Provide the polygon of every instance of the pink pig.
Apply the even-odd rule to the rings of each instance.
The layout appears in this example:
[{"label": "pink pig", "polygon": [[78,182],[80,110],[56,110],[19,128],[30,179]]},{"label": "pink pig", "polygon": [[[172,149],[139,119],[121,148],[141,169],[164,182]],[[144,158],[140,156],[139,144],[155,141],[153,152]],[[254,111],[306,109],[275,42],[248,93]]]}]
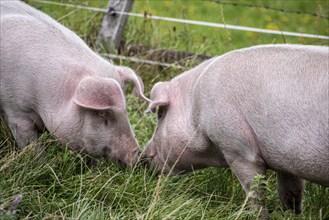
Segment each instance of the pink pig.
[{"label": "pink pig", "polygon": [[136,160],[140,150],[130,125],[126,110],[124,91],[125,86],[131,82],[135,84],[135,90],[138,96],[144,99],[142,82],[131,69],[121,66],[116,66],[105,60],[95,53],[75,34],[45,14],[20,1],[0,1],[1,11],[1,35],[0,106],[1,114],[9,126],[18,145],[23,147],[37,140],[39,133],[46,129],[62,142],[68,144],[74,151],[81,151],[96,157],[103,157],[118,160],[128,165],[132,165]]},{"label": "pink pig", "polygon": [[[294,209],[298,214],[302,209],[301,205],[304,179],[329,187],[329,80],[329,48],[318,46],[286,45],[263,45],[234,51],[218,57],[213,58],[186,72],[168,82],[160,82],[155,84],[151,92],[151,101],[149,105],[149,111],[158,113],[158,124],[152,138],[149,142],[145,154],[159,170],[175,174],[184,173],[194,170],[211,166],[218,167],[230,167],[240,182],[248,196],[253,178],[258,174],[265,174],[267,168],[277,171],[280,199],[285,209]],[[262,198],[264,192],[256,192],[251,200]],[[266,207],[262,205],[264,217],[267,215]]]}]

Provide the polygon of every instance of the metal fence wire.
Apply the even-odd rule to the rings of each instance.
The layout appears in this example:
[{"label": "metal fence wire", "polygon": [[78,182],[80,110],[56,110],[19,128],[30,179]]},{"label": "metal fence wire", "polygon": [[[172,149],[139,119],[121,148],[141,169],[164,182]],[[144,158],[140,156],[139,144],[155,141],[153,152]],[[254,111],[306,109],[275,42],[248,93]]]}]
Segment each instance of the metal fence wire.
[{"label": "metal fence wire", "polygon": [[[236,6],[239,7],[239,6],[244,7],[249,7],[262,8],[270,10],[277,11],[284,13],[303,14],[312,16],[317,17],[323,19],[329,20],[329,17],[324,15],[312,12],[307,12],[298,10],[294,10],[282,8],[277,8],[266,5],[261,5],[246,3],[236,2],[232,2],[217,0],[205,0],[209,2],[214,2],[219,4],[226,5]],[[328,13],[329,12],[328,8],[327,11],[324,13]]]},{"label": "metal fence wire", "polygon": [[[117,10],[115,5],[108,9],[91,7],[79,5],[56,2],[49,1],[45,0],[32,0],[40,3],[67,7],[105,13],[109,13],[111,15],[120,14],[130,16],[140,17],[144,19],[150,19],[189,24],[219,28],[229,29],[241,31],[256,32],[264,34],[273,34],[285,36],[290,36],[299,37],[320,39],[329,40],[329,36],[318,35],[314,34],[301,33],[285,31],[264,29],[252,27],[224,24],[191,20],[159,16],[152,15],[147,13],[141,14],[129,12],[125,12]],[[318,17],[322,19],[329,19],[329,18],[322,15],[316,13],[296,11],[290,10],[288,9],[276,8],[265,5],[260,5],[244,3],[236,2],[230,2],[218,0],[204,0],[210,2],[214,2],[220,4],[230,5],[238,7],[254,7],[261,8],[278,11],[285,13],[305,14]],[[142,59],[133,57],[129,57],[115,54],[102,54],[102,56],[113,59],[127,60],[131,62],[142,63],[150,65],[154,65],[161,66],[166,68],[170,68],[185,69],[186,67],[181,65],[177,63],[170,63],[160,62],[152,60]]]},{"label": "metal fence wire", "polygon": [[273,30],[259,28],[243,26],[216,23],[200,21],[184,19],[167,17],[151,15],[147,13],[141,14],[129,12],[116,11],[115,7],[110,8],[110,10],[99,8],[90,7],[63,3],[54,2],[39,0],[35,0],[33,1],[42,3],[62,6],[88,10],[106,13],[108,12],[113,14],[119,14],[150,19],[167,21],[180,23],[189,24],[219,28],[229,29],[243,31],[256,32],[266,34],[271,34],[287,36],[291,36],[308,38],[312,38],[329,40],[329,36],[320,35],[303,33],[291,32],[287,31]]}]

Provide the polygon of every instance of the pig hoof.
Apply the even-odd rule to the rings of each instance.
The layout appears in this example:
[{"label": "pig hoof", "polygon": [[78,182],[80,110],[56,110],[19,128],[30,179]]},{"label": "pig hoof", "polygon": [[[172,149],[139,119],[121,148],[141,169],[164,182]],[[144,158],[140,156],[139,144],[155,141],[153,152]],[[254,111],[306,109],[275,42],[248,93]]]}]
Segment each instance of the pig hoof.
[{"label": "pig hoof", "polygon": [[296,214],[300,214],[302,212],[301,203],[299,201],[298,197],[292,192],[287,192],[285,200],[286,200],[286,202],[284,206],[284,209],[285,211],[291,209],[289,210],[294,210],[294,211]]}]

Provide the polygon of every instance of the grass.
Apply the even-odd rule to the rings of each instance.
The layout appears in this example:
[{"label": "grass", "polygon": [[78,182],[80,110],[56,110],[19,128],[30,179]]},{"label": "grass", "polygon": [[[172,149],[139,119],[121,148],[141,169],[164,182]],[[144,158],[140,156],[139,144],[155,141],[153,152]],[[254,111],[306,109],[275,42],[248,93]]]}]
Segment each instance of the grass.
[{"label": "grass", "polygon": [[[40,139],[44,146],[43,160],[35,157],[32,145],[22,150],[15,148],[15,143],[6,125],[0,119],[0,207],[9,207],[16,195],[22,194],[23,198],[18,206],[16,215],[0,214],[0,219],[150,219],[257,219],[257,213],[249,211],[248,207],[244,207],[244,193],[236,178],[229,169],[210,168],[178,177],[158,175],[152,170],[146,170],[141,167],[123,168],[111,161],[101,161],[97,167],[90,169],[82,156],[73,153],[46,133]],[[131,17],[128,22],[124,38],[126,44],[149,46],[155,48],[189,51],[214,56],[230,50],[257,44],[274,43],[291,43],[328,45],[328,41],[322,40],[260,34],[171,23]],[[325,35],[329,35],[328,20],[304,14],[286,13],[254,7],[224,5],[208,1],[175,1],[135,1],[133,11],[139,13],[147,12],[156,15],[256,27],[277,29]],[[276,190],[275,173],[270,171],[267,175],[267,202],[271,219],[329,219],[329,189],[307,182],[303,202],[304,210],[302,214],[297,216],[289,211],[282,211]],[[35,7],[47,13],[74,31],[96,51],[95,44],[103,13],[100,13],[48,5],[30,1],[28,2]],[[154,116],[143,114],[147,104],[128,94],[128,111],[132,126],[141,146],[145,146],[152,134],[156,121]],[[183,70],[140,64],[119,60],[113,60],[118,64],[130,66],[143,78],[147,93],[155,82],[169,79],[179,74]],[[256,0],[253,4],[324,14],[328,16],[329,1],[264,1]],[[66,2],[105,8],[108,0],[96,1],[75,1]]]}]

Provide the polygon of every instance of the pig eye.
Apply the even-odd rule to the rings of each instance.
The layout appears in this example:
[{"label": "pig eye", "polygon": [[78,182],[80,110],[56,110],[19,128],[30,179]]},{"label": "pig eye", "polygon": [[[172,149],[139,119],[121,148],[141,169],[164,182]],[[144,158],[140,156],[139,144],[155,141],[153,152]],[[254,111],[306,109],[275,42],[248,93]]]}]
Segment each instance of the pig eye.
[{"label": "pig eye", "polygon": [[98,115],[101,117],[105,117],[106,113],[104,112],[98,112]]},{"label": "pig eye", "polygon": [[109,122],[114,120],[114,116],[113,115],[110,111],[105,111],[107,112],[104,111],[99,112],[97,113],[99,117],[101,117],[106,127],[108,125],[109,123]]}]

